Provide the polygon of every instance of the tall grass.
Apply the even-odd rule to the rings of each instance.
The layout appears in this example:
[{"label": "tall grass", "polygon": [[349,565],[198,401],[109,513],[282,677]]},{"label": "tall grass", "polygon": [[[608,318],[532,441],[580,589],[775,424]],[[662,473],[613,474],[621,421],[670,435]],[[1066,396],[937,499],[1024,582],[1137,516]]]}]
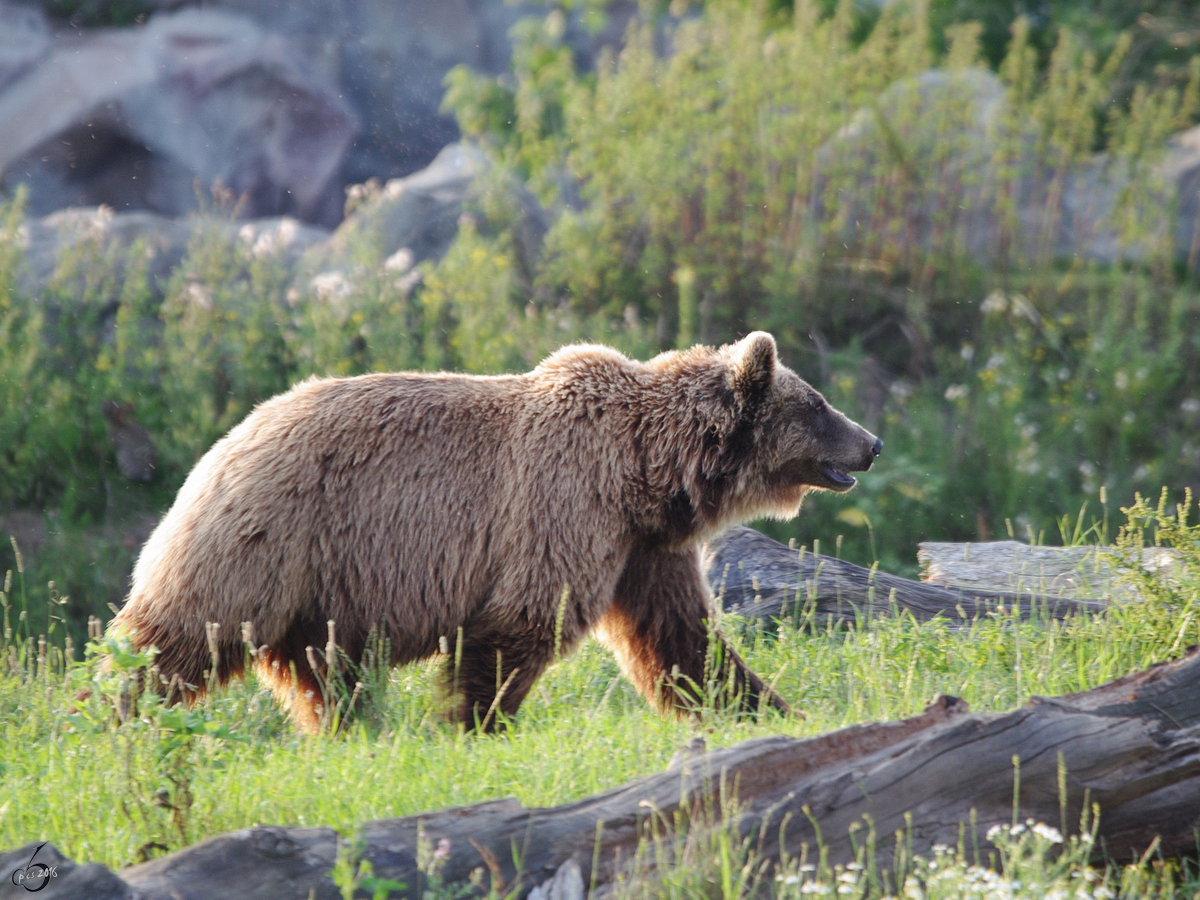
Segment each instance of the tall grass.
[{"label": "tall grass", "polygon": [[[411,665],[390,673],[377,715],[341,734],[301,737],[292,731],[267,693],[249,679],[213,693],[191,711],[144,699],[124,723],[118,721],[130,671],[149,662],[107,639],[98,646],[115,660],[107,672],[89,662],[66,664],[61,650],[36,638],[18,612],[21,589],[10,580],[2,600],[7,619],[0,686],[0,847],[51,838],[68,856],[122,866],[184,846],[209,835],[258,823],[329,825],[351,835],[360,822],[512,795],[531,807],[564,803],[662,769],[679,746],[698,733],[712,748],[767,734],[816,735],[847,724],[915,715],[938,691],[963,697],[975,711],[1006,710],[1037,696],[1081,691],[1170,657],[1200,640],[1200,527],[1188,524],[1190,497],[1175,508],[1165,501],[1155,507],[1142,502],[1130,508],[1120,544],[1144,601],[1117,606],[1102,616],[1023,621],[1011,610],[999,609],[970,621],[917,623],[907,615],[881,617],[842,629],[781,625],[771,634],[726,620],[745,658],[806,716],[804,720],[769,717],[753,723],[710,711],[700,723],[661,718],[649,710],[599,644],[588,642],[542,677],[506,735],[467,737],[443,723],[437,663]],[[924,896],[950,896],[945,871],[958,871],[960,890],[989,877],[949,851],[912,871]],[[667,896],[722,895],[721,874],[706,868],[709,854],[664,877],[675,880]],[[1077,850],[1066,878],[1092,878],[1097,888],[1126,878],[1179,879],[1178,869],[1107,875],[1083,867],[1087,852]],[[1183,565],[1172,573],[1140,570],[1139,546],[1148,539],[1181,550]],[[831,873],[794,868],[773,889],[784,895]],[[1011,852],[1028,863],[1037,848],[1013,834]],[[727,847],[740,868],[750,848]],[[1055,856],[1048,846],[1037,851],[1047,866]],[[856,896],[872,894],[867,883],[856,883]]]}]

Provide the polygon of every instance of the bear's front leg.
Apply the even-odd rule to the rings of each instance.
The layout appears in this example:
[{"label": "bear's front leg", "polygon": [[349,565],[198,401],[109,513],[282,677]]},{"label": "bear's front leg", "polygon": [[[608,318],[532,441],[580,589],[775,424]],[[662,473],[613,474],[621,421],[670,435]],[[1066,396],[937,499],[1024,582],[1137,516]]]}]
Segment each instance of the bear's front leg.
[{"label": "bear's front leg", "polygon": [[638,689],[658,710],[694,710],[704,702],[705,685],[711,680],[721,687],[714,701],[723,706],[735,703],[742,712],[755,713],[764,705],[789,714],[790,706],[746,665],[720,632],[710,627],[713,608],[710,591],[704,577],[698,547],[673,550],[660,547],[635,547],[617,586],[612,605],[595,628],[598,637],[614,652],[622,669]]},{"label": "bear's front leg", "polygon": [[462,724],[468,730],[495,731],[501,726],[500,717],[513,717],[535,682],[553,658],[553,638],[544,641],[539,635],[503,634],[496,631],[475,629],[468,626],[464,631],[460,650],[453,650],[447,662],[444,676],[449,693],[456,699],[449,714],[450,721]]}]

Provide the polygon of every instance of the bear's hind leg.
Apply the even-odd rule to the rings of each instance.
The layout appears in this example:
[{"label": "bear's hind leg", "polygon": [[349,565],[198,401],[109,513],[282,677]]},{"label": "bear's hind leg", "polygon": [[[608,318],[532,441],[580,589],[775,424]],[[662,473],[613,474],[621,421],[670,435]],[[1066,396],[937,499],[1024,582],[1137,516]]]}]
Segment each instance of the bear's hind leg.
[{"label": "bear's hind leg", "polygon": [[696,547],[677,551],[659,547],[638,547],[632,553],[617,587],[612,605],[596,627],[597,636],[614,652],[623,671],[648,701],[661,711],[697,709],[705,700],[706,682],[713,681],[720,687],[713,700],[722,707],[735,703],[742,712],[755,713],[763,705],[789,714],[790,705],[753,672],[722,635],[708,624],[714,611]]},{"label": "bear's hind leg", "polygon": [[[191,704],[203,696],[211,685],[223,685],[231,679],[242,676],[244,665],[244,649],[240,641],[220,631],[212,631],[209,625],[186,619],[155,617],[146,611],[147,603],[130,600],[109,625],[110,632],[127,634],[134,647],[141,652],[153,646],[158,652],[154,659],[157,678],[144,677],[145,687],[165,696],[170,703],[182,701]],[[216,643],[215,673],[212,643],[215,639]]]}]

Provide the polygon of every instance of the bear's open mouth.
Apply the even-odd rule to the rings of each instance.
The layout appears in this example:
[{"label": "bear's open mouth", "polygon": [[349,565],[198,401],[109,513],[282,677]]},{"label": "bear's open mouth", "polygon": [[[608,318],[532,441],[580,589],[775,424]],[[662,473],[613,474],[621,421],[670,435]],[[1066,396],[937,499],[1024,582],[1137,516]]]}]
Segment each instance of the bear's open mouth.
[{"label": "bear's open mouth", "polygon": [[832,490],[837,491],[849,491],[856,483],[856,479],[852,476],[842,471],[827,463],[820,466],[820,472],[828,482],[827,487]]}]

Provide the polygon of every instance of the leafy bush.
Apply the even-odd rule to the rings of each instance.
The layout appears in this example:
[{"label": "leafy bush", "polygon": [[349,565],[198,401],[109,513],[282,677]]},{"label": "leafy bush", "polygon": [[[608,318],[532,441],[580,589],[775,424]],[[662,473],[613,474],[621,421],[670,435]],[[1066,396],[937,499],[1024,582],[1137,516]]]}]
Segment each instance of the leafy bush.
[{"label": "leafy bush", "polygon": [[[634,322],[661,347],[730,340],[752,328],[768,328],[781,340],[783,356],[841,406],[886,438],[885,456],[851,499],[816,500],[797,526],[773,531],[803,539],[846,532],[846,553],[911,571],[917,539],[973,539],[1013,533],[1044,539],[1104,486],[1116,496],[1189,477],[1200,458],[1191,435],[1200,388],[1195,375],[1197,294],[1190,275],[1178,272],[1152,166],[1155,149],[1196,114],[1200,69],[1193,65],[1187,85],[1140,89],[1128,112],[1113,104],[1130,41],[1118,40],[1102,62],[1065,30],[1043,65],[1028,20],[1017,20],[999,71],[1005,100],[981,132],[979,28],[948,28],[944,55],[932,54],[927,20],[899,4],[888,4],[864,39],[852,3],[823,18],[818,4],[798,3],[790,18],[755,4],[708,4],[700,14],[674,23],[634,23],[621,53],[602,59],[595,74],[574,74],[556,17],[521,27],[511,76],[495,80],[460,70],[449,76],[447,101],[463,128],[555,213],[540,256],[511,301],[609,322],[593,338]],[[1093,233],[1138,262],[1126,266],[1057,257],[1066,183],[1086,175],[1114,205]],[[436,272],[451,295],[477,276],[464,259],[450,257]],[[515,229],[502,226],[467,239],[504,254]],[[995,224],[980,245],[980,216]],[[1102,166],[1092,154],[1102,144],[1111,154]]]}]

